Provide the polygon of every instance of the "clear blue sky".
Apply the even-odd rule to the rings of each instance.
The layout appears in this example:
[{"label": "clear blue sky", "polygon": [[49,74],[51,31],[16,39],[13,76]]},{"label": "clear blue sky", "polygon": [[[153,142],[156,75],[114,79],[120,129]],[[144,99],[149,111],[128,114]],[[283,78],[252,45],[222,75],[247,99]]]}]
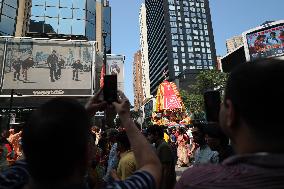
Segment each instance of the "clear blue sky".
[{"label": "clear blue sky", "polygon": [[[249,29],[257,26],[268,20],[277,20],[284,19],[284,14],[283,10],[284,4],[284,0],[210,0],[211,11],[217,54],[222,55],[226,55],[226,49],[225,40],[233,36],[238,35]],[[133,93],[133,78],[132,69],[134,53],[139,50],[139,11],[142,0],[109,0],[112,8],[112,54],[123,54],[126,56],[125,69],[125,92],[132,103],[134,98]]]}]

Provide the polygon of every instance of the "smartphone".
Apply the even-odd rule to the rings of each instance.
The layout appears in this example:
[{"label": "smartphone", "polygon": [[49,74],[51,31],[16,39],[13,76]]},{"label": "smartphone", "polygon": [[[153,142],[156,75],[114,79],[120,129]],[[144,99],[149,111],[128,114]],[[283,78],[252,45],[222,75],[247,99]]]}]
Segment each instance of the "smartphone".
[{"label": "smartphone", "polygon": [[208,122],[218,122],[219,120],[219,115],[221,100],[221,96],[219,91],[208,91],[204,93],[204,100],[205,104],[206,116]]},{"label": "smartphone", "polygon": [[104,78],[104,85],[103,89],[104,99],[106,102],[111,103],[117,101],[117,75],[105,75]]}]

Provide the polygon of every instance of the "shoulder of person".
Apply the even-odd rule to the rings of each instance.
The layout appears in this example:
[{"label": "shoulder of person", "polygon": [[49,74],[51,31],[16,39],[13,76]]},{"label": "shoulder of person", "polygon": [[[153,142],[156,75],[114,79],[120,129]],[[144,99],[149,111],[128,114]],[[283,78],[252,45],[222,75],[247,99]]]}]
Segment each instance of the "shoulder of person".
[{"label": "shoulder of person", "polygon": [[216,165],[211,164],[208,164],[204,165],[194,166],[184,171],[181,177],[176,186],[177,189],[188,187],[190,186],[194,188],[194,187],[204,185],[209,186],[208,183],[214,183],[212,182],[216,181],[216,176],[217,178],[219,173],[220,174],[220,178],[218,179],[221,179],[221,176],[225,178],[226,178],[226,174],[224,172],[228,171],[229,169],[228,167],[220,164]]}]

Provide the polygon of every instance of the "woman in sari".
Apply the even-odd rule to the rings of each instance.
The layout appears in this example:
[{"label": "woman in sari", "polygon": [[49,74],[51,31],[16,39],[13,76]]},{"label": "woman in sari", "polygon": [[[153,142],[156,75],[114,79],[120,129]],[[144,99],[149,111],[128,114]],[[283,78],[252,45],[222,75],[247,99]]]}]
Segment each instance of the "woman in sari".
[{"label": "woman in sari", "polygon": [[177,139],[177,143],[178,147],[177,149],[178,163],[178,167],[180,167],[187,166],[189,162],[188,153],[188,147],[187,142],[188,144],[188,139],[189,139],[185,132],[183,128],[180,128],[179,130],[180,134]]}]

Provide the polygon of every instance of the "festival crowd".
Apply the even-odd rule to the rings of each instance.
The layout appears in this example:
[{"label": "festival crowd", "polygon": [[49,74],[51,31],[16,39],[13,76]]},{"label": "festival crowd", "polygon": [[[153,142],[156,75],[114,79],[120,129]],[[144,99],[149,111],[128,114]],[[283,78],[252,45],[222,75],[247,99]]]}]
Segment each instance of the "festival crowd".
[{"label": "festival crowd", "polygon": [[[66,98],[56,98],[49,101],[34,111],[22,131],[16,132],[12,129],[1,134],[0,164],[1,168],[0,179],[0,188],[7,189],[69,188],[76,189],[110,188],[165,189],[191,189],[252,188],[284,188],[284,165],[282,127],[282,112],[277,107],[284,107],[283,99],[284,91],[281,87],[284,80],[284,61],[276,59],[266,59],[261,61],[242,64],[231,73],[226,86],[224,99],[221,106],[219,123],[212,123],[193,121],[190,127],[176,127],[166,128],[162,126],[153,125],[144,130],[140,130],[141,126],[130,118],[130,102],[123,93],[119,92],[119,99],[111,105],[99,99],[101,91],[96,94],[84,107],[74,99]],[[115,109],[122,123],[115,129],[108,129],[104,131],[95,126],[91,127],[91,118],[96,112],[110,107]],[[176,167],[189,167],[176,182]]]}]

